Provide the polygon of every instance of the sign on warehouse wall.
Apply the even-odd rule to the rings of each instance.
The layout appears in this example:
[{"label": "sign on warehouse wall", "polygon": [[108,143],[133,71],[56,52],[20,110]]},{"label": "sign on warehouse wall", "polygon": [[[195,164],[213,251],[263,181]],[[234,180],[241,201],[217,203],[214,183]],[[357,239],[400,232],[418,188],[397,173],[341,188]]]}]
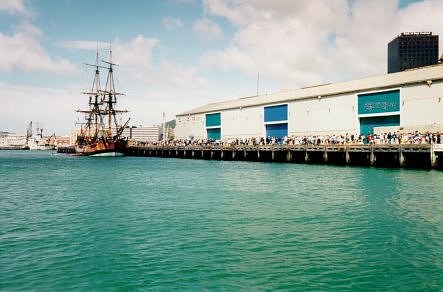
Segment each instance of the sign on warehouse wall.
[{"label": "sign on warehouse wall", "polygon": [[400,112],[400,94],[399,90],[394,90],[392,91],[380,92],[365,94],[358,95],[358,115],[365,114],[372,114],[394,112]]}]

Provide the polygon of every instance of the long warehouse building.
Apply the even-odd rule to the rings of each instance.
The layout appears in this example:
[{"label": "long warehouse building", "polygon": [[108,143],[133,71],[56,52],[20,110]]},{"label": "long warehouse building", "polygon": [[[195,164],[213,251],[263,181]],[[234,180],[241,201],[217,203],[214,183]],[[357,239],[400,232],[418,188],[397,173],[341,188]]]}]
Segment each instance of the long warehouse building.
[{"label": "long warehouse building", "polygon": [[365,135],[382,131],[399,131],[403,132],[418,131],[443,132],[443,64],[436,65],[340,83],[334,83],[283,91],[274,94],[254,96],[210,104],[181,113],[176,116],[177,123],[175,133],[177,139],[233,139],[238,138],[299,136],[306,135],[361,134]]}]

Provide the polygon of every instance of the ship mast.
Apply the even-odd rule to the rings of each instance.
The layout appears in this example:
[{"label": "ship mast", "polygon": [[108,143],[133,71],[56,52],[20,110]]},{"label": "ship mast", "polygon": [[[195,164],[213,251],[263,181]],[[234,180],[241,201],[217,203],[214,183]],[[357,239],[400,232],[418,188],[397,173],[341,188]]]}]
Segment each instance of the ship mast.
[{"label": "ship mast", "polygon": [[[98,137],[101,126],[103,124],[103,120],[101,115],[101,111],[102,100],[100,97],[101,92],[100,85],[100,75],[99,68],[106,68],[99,65],[99,56],[98,49],[97,47],[96,60],[95,65],[85,63],[85,65],[90,66],[95,68],[95,73],[93,81],[90,92],[84,92],[82,93],[89,96],[89,110],[77,110],[77,112],[84,113],[86,114],[85,121],[86,119],[85,135],[89,137]],[[91,135],[92,128],[94,126],[94,135]]]},{"label": "ship mast", "polygon": [[[92,90],[95,94],[94,95],[95,100],[94,101],[93,107],[95,126],[95,137],[99,136],[98,135],[99,127],[99,120],[98,122],[99,116],[102,124],[101,114],[100,116],[99,111],[100,113],[99,103],[101,102],[99,99],[100,84],[99,67],[99,60],[98,47],[97,49],[96,57],[96,61],[95,68],[96,66],[94,82],[93,81]],[[94,89],[94,84],[95,86],[95,92]]]},{"label": "ship mast", "polygon": [[115,85],[113,73],[113,66],[119,66],[112,62],[112,50],[110,50],[109,57],[109,61],[101,60],[108,65],[108,74],[105,89],[103,93],[103,102],[106,103],[106,112],[108,116],[108,128],[107,132],[109,137],[112,137],[112,122],[114,121],[117,136],[120,131],[116,116],[117,112],[118,113],[128,112],[125,110],[116,110],[114,105],[117,103],[117,95],[124,95],[115,91]]},{"label": "ship mast", "polygon": [[115,92],[114,80],[113,76],[113,72],[112,53],[112,49],[110,49],[109,56],[109,62],[103,61],[109,65],[107,84],[107,86],[109,82],[109,87],[110,88],[106,87],[108,98],[107,103],[108,101],[108,130],[109,136],[112,136],[112,121],[113,117],[115,120],[114,104],[116,99]]},{"label": "ship mast", "polygon": [[29,140],[32,136],[32,122],[31,120],[27,128],[26,143],[27,146]]}]

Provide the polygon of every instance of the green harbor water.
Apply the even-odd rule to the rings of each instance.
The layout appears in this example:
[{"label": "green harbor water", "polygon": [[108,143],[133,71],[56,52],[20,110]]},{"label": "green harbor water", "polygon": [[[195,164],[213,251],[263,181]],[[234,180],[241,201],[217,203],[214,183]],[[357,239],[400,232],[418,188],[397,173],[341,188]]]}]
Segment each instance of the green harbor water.
[{"label": "green harbor water", "polygon": [[136,157],[108,158],[75,157],[46,152],[20,151],[0,151],[0,291],[35,290],[39,291],[94,290],[260,290],[385,291],[418,290],[439,291],[443,290],[443,172],[396,169],[386,169],[275,163],[214,161]]}]

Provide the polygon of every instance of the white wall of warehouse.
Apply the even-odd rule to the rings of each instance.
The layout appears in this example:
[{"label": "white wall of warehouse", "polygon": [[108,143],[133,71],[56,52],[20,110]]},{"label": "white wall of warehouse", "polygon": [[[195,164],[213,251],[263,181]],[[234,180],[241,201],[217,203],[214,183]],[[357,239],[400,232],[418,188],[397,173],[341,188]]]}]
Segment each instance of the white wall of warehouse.
[{"label": "white wall of warehouse", "polygon": [[193,115],[180,116],[176,118],[176,122],[175,135],[176,139],[187,139],[191,137],[198,139],[205,139],[207,135],[205,125],[205,114],[195,114]]},{"label": "white wall of warehouse", "polygon": [[[358,95],[370,92],[360,92],[315,98],[294,100],[288,103],[288,135],[333,134],[358,134],[360,130],[358,111]],[[386,88],[381,91],[400,89],[400,129],[407,131],[418,130],[443,131],[443,81],[435,81],[430,85],[425,82],[401,87]],[[264,105],[233,109],[221,110],[221,131],[222,139],[259,137],[265,135],[265,127],[263,119]],[[180,139],[185,139],[191,136],[200,139],[206,139],[205,113],[177,116],[176,137]]]},{"label": "white wall of warehouse", "polygon": [[263,107],[250,107],[239,109],[234,109],[223,111],[221,113],[221,119],[222,127],[221,131],[223,137],[227,139],[236,138],[244,138],[259,137],[264,136]]},{"label": "white wall of warehouse", "polygon": [[429,86],[427,83],[419,84],[412,86],[403,87],[401,91],[401,108],[400,123],[403,128],[415,128],[433,131],[441,131],[443,128],[443,82],[439,82],[434,82]]},{"label": "white wall of warehouse", "polygon": [[348,94],[332,97],[324,97],[313,99],[300,100],[289,103],[288,131],[290,135],[294,135],[327,134],[356,133],[358,128],[357,109],[357,98],[355,94]]}]

